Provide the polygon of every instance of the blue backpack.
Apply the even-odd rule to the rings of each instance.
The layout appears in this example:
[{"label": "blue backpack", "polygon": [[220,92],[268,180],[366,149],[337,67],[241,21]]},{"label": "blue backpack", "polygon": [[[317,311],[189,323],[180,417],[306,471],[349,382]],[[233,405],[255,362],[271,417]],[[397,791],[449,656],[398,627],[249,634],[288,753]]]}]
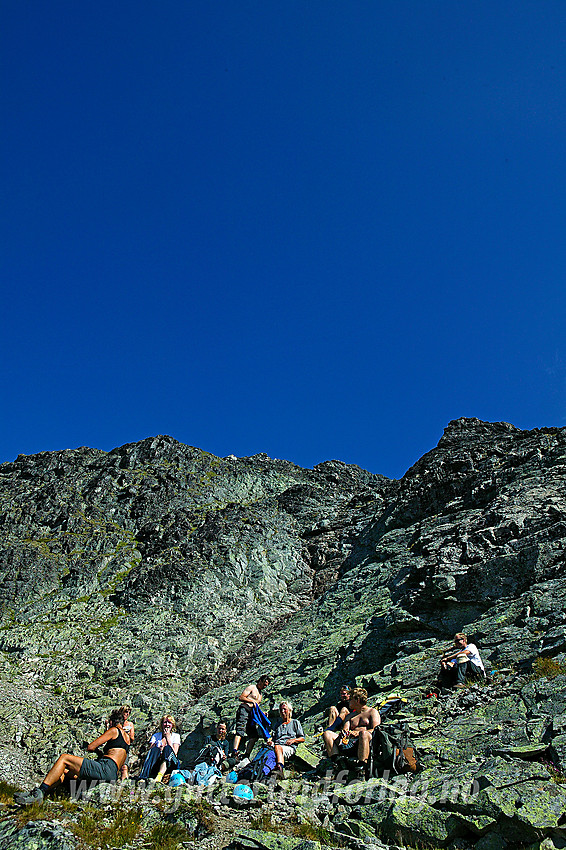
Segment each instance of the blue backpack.
[{"label": "blue backpack", "polygon": [[276,765],[276,759],[274,750],[270,747],[264,746],[260,750],[249,765],[242,769],[238,774],[238,781],[244,779],[247,781],[259,781],[261,782],[267,778]]}]

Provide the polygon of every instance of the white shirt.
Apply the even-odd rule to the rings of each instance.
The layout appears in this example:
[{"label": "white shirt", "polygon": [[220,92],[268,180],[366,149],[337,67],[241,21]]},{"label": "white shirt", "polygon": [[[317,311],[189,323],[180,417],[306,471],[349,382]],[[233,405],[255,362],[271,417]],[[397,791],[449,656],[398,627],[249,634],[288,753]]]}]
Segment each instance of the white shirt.
[{"label": "white shirt", "polygon": [[473,643],[468,643],[465,649],[468,654],[468,660],[472,662],[483,670],[485,669],[477,648]]},{"label": "white shirt", "polygon": [[[158,733],[154,733],[150,741],[150,746],[157,745],[161,742],[163,736],[161,732],[156,732]],[[177,744],[181,744],[180,734],[175,732],[170,733],[170,738],[173,745]]]}]

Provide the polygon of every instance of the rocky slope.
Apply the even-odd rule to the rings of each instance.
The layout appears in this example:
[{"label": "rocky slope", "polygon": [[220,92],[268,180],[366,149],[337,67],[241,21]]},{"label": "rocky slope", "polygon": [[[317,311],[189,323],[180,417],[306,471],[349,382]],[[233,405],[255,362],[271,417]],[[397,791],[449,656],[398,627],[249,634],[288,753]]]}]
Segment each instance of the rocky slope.
[{"label": "rocky slope", "polygon": [[[38,777],[60,750],[80,751],[82,740],[94,737],[111,706],[132,702],[140,741],[165,709],[181,720],[186,755],[198,745],[204,729],[222,713],[232,717],[240,688],[267,669],[276,676],[269,699],[289,698],[312,732],[343,681],[366,684],[375,702],[394,689],[408,698],[406,714],[421,754],[427,802],[398,788],[355,805],[325,794],[301,814],[342,842],[381,841],[485,849],[547,841],[561,847],[566,799],[561,781],[566,765],[566,575],[566,429],[519,430],[508,424],[462,419],[450,423],[438,445],[396,482],[332,460],[309,470],[263,456],[222,459],[161,436],[106,452],[88,449],[39,454],[0,466],[0,591],[1,777],[23,785]],[[437,698],[426,696],[435,678],[438,653],[456,630],[465,630],[480,647],[493,679],[488,686]],[[445,783],[456,778],[457,788],[480,787],[473,799],[446,799]],[[251,834],[236,840],[245,848],[258,839]]]}]

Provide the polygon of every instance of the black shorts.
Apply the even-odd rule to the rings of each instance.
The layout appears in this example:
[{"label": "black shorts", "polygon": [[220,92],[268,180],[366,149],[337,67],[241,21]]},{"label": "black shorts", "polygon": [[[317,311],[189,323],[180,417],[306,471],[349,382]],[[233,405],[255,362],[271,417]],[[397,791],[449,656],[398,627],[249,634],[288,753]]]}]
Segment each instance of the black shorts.
[{"label": "black shorts", "polygon": [[251,731],[250,726],[250,716],[251,708],[242,702],[237,710],[236,717],[235,734],[241,737],[249,736]]},{"label": "black shorts", "polygon": [[102,757],[95,760],[84,758],[78,776],[79,779],[94,779],[105,782],[116,782],[118,778],[118,768],[115,762],[109,757]]}]

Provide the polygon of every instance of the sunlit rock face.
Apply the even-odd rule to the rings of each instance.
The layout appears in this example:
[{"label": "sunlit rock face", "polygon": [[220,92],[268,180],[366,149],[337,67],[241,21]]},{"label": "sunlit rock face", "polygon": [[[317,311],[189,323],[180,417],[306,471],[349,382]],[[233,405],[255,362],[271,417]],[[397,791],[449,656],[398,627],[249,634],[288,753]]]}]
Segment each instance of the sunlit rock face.
[{"label": "sunlit rock face", "polygon": [[[275,677],[264,704],[272,710],[282,696],[290,699],[312,733],[342,682],[366,684],[374,702],[395,688],[409,699],[407,710],[426,771],[440,785],[447,760],[479,775],[478,759],[500,759],[484,769],[483,817],[499,822],[485,801],[508,759],[518,759],[519,769],[542,751],[566,770],[566,580],[563,560],[566,541],[566,429],[519,430],[510,425],[462,418],[450,423],[439,443],[397,482],[333,460],[309,470],[265,456],[219,458],[162,435],[106,452],[85,448],[28,456],[0,466],[0,597],[3,611],[0,650],[1,776],[24,783],[38,776],[61,750],[79,751],[84,739],[98,735],[104,717],[115,705],[132,702],[141,741],[165,709],[179,718],[187,754],[199,744],[203,730],[222,714],[232,719],[242,686],[267,671]],[[494,680],[484,689],[426,698],[437,675],[437,657],[456,631],[465,631],[478,646]],[[374,835],[382,837],[407,815],[402,808],[367,817]],[[531,837],[539,827],[523,813]],[[432,801],[434,811],[448,811],[445,805]],[[528,775],[525,788],[542,779]]]}]

